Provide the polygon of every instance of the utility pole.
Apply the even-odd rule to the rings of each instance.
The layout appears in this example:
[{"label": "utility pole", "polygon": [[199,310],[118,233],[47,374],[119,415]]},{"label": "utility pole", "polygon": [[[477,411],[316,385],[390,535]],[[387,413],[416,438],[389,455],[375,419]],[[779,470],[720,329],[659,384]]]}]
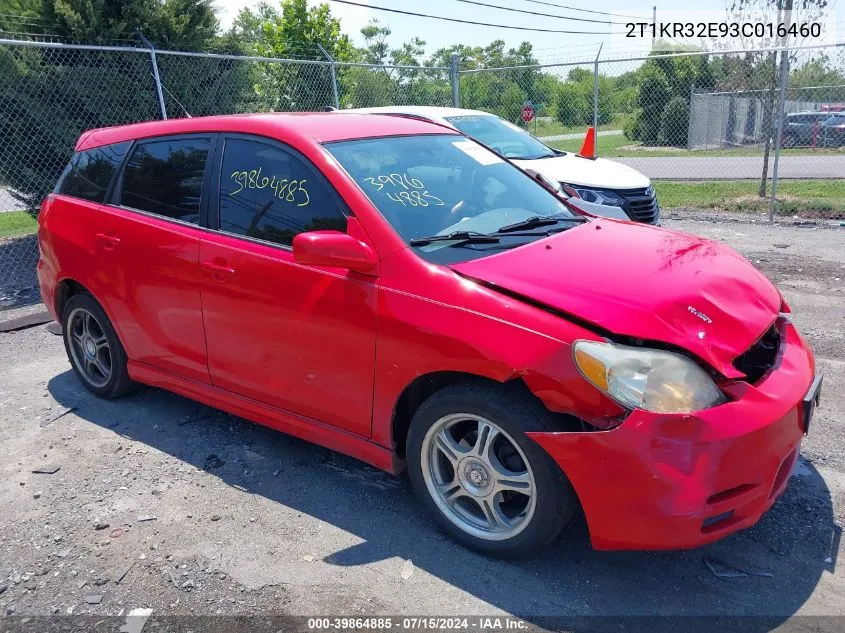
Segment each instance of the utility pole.
[{"label": "utility pole", "polygon": [[652,41],[653,47],[656,40],[657,28],[657,15],[656,11],[657,11],[656,5],[653,5],[653,17],[652,24],[653,28],[652,31]]}]

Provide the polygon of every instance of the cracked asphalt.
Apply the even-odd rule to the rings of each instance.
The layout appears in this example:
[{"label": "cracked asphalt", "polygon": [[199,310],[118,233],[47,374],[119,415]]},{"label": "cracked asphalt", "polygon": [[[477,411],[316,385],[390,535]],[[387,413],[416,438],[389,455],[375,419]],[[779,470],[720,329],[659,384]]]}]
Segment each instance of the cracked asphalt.
[{"label": "cracked asphalt", "polygon": [[[753,630],[771,630],[793,615],[845,615],[842,528],[845,503],[845,352],[845,229],[817,226],[773,225],[726,217],[691,220],[678,212],[665,225],[725,241],[741,251],[778,284],[792,308],[794,320],[813,345],[825,380],[822,402],[786,493],[758,525],[704,548],[679,552],[595,552],[590,548],[584,519],[578,517],[551,548],[532,561],[510,562],[490,560],[462,549],[439,532],[415,503],[406,478],[394,478],[351,459],[156,389],[143,389],[120,401],[100,401],[85,391],[72,374],[60,339],[42,326],[0,336],[0,620],[49,615],[120,615],[137,608],[152,608],[154,615],[253,614],[332,615],[518,615],[535,628],[550,627],[548,617],[607,616],[762,616],[748,623]],[[649,630],[670,630],[678,626],[669,620],[651,622]]]}]

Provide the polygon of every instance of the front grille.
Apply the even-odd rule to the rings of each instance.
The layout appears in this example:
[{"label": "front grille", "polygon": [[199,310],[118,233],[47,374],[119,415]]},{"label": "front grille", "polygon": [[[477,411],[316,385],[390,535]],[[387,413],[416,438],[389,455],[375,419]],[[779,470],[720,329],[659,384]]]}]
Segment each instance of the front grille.
[{"label": "front grille", "polygon": [[632,189],[618,190],[615,191],[625,199],[622,208],[631,219],[637,222],[647,223],[652,224],[656,222],[659,214],[659,206],[657,202],[653,187]]},{"label": "front grille", "polygon": [[775,364],[780,344],[780,335],[775,323],[749,350],[734,360],[734,367],[746,375],[748,382],[755,384],[765,377]]}]

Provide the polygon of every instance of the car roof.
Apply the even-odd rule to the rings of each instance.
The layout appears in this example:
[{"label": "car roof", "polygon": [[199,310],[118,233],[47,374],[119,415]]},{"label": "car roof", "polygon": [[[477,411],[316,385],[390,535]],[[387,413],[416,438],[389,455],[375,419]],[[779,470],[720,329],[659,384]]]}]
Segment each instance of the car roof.
[{"label": "car roof", "polygon": [[450,117],[478,115],[489,116],[496,116],[487,112],[476,110],[464,109],[451,107],[431,106],[419,106],[398,105],[394,106],[388,106],[342,110],[343,113],[397,114],[426,118],[436,120],[441,120]]},{"label": "car roof", "polygon": [[428,134],[448,134],[456,132],[428,122],[412,119],[362,114],[340,117],[334,112],[314,113],[272,113],[214,116],[163,120],[90,130],[82,135],[77,143],[76,150],[79,151],[114,143],[158,136],[210,132],[250,133],[277,138],[296,138],[320,143],[374,137]]}]

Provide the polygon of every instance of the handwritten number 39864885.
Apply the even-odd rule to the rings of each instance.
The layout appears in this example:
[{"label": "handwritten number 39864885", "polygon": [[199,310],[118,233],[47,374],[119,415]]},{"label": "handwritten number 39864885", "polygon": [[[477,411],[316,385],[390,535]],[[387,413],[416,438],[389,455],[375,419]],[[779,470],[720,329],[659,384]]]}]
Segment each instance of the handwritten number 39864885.
[{"label": "handwritten number 39864885", "polygon": [[239,187],[228,195],[233,196],[246,189],[262,189],[269,188],[273,191],[276,198],[288,202],[295,203],[299,207],[310,205],[310,197],[305,186],[307,179],[292,179],[261,176],[261,168],[256,169],[232,172],[231,177]]}]

